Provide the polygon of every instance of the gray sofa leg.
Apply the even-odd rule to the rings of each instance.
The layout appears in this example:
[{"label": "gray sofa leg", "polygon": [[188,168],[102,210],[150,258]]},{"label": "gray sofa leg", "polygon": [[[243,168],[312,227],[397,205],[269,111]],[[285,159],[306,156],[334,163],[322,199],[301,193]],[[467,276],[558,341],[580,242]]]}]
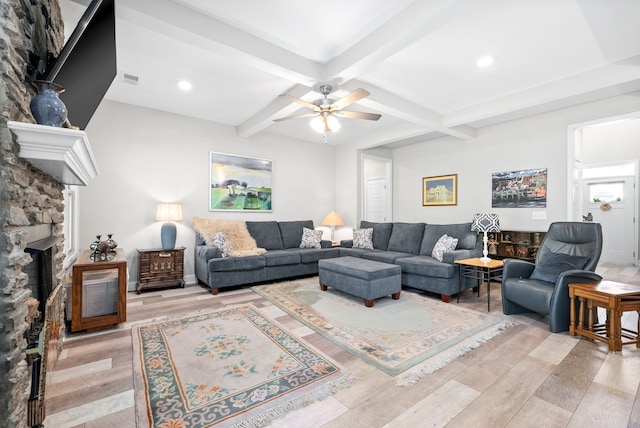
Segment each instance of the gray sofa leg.
[{"label": "gray sofa leg", "polygon": [[217,295],[219,291],[219,289],[217,288],[211,288],[210,291],[212,295]]},{"label": "gray sofa leg", "polygon": [[441,294],[441,300],[446,303],[449,303],[451,298],[451,296],[449,296]]}]

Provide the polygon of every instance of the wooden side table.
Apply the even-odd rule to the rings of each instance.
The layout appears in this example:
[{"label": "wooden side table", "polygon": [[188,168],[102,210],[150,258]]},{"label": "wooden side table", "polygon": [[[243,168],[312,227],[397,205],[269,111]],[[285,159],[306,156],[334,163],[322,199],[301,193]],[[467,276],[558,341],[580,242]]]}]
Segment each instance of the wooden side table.
[{"label": "wooden side table", "polygon": [[[596,283],[585,283],[569,284],[569,295],[571,299],[570,314],[570,336],[578,335],[607,343],[610,351],[621,351],[623,345],[635,344],[640,349],[640,298],[640,286],[604,280]],[[621,322],[622,313],[629,311],[637,311],[639,318],[636,332],[622,327]],[[607,321],[599,324],[595,322],[597,306],[606,309]],[[579,301],[579,311],[578,318],[576,323],[576,297]],[[588,319],[585,324],[585,312],[587,313]]]},{"label": "wooden side table", "polygon": [[83,253],[72,269],[72,290],[71,309],[72,313],[71,332],[90,330],[113,326],[126,321],[127,266],[124,250],[117,248],[113,258],[105,261],[92,261],[90,257],[93,251],[88,250]]},{"label": "wooden side table", "polygon": [[149,289],[164,288],[172,286],[176,286],[185,287],[184,277],[184,255],[185,247],[179,247],[171,250],[153,249],[138,249],[139,263],[139,269],[138,284],[136,288],[137,293],[140,294],[142,290]]},{"label": "wooden side table", "polygon": [[458,303],[462,290],[462,286],[463,278],[479,279],[481,282],[478,288],[478,295],[479,297],[481,283],[486,279],[487,287],[487,302],[488,312],[490,312],[490,283],[492,279],[498,279],[502,274],[504,261],[500,260],[495,260],[483,261],[479,258],[472,258],[468,259],[463,259],[454,261],[460,266],[458,301]]}]

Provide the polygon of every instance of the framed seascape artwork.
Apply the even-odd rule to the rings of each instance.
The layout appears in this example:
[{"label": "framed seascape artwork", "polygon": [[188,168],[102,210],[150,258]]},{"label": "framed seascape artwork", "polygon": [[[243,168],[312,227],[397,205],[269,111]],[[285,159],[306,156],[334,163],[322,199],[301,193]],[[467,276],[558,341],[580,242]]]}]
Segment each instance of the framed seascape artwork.
[{"label": "framed seascape artwork", "polygon": [[272,164],[271,160],[214,152],[210,152],[209,157],[210,170],[209,191],[209,211],[245,211],[272,212]]},{"label": "framed seascape artwork", "polygon": [[422,178],[422,186],[423,206],[436,206],[457,205],[457,174],[449,175],[426,177]]},{"label": "framed seascape artwork", "polygon": [[537,208],[546,207],[547,197],[547,168],[533,169],[492,173],[492,208]]}]

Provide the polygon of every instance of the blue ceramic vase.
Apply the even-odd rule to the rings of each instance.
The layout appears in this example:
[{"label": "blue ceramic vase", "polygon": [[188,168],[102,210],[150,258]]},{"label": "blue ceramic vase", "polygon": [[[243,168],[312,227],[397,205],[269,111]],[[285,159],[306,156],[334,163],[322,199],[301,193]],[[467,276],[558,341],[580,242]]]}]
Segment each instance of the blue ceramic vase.
[{"label": "blue ceramic vase", "polygon": [[37,88],[37,94],[32,99],[30,103],[30,110],[38,124],[59,127],[64,123],[67,117],[67,110],[65,105],[60,99],[58,95],[64,91],[63,87],[52,82],[38,80],[34,80],[31,84]]}]

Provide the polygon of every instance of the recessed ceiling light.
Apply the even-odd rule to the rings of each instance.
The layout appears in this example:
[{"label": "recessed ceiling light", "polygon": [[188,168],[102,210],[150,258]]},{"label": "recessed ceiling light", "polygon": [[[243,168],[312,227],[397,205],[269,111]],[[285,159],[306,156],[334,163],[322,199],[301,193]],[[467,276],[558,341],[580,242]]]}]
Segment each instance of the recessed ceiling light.
[{"label": "recessed ceiling light", "polygon": [[485,56],[479,59],[478,59],[477,63],[476,63],[478,67],[486,67],[491,65],[494,63],[495,59],[493,56]]},{"label": "recessed ceiling light", "polygon": [[181,90],[186,91],[188,91],[192,89],[192,85],[189,81],[185,80],[179,80],[178,82],[178,86]]}]

